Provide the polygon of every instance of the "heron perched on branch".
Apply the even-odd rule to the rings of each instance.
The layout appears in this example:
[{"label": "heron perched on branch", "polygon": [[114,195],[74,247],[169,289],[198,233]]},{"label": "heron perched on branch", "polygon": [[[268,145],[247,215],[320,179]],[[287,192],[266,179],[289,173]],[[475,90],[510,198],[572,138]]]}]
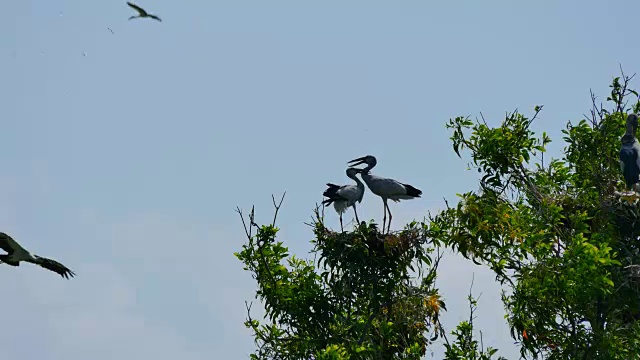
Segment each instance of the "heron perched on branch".
[{"label": "heron perched on branch", "polygon": [[333,204],[336,211],[340,217],[341,230],[343,230],[342,214],[345,212],[348,207],[353,207],[354,212],[357,224],[360,224],[357,213],[356,207],[356,203],[361,202],[365,191],[365,186],[355,175],[363,170],[354,168],[348,168],[346,171],[346,175],[355,181],[357,185],[336,185],[331,183],[327,183],[328,188],[324,191],[323,196],[328,198],[321,203],[324,205],[329,205]]},{"label": "heron perched on branch", "polygon": [[383,232],[386,224],[386,216],[388,211],[389,217],[387,228],[389,232],[392,215],[387,203],[388,199],[398,202],[401,200],[412,199],[421,197],[422,191],[408,184],[401,183],[393,179],[373,175],[369,172],[378,163],[374,156],[369,155],[352,160],[348,162],[351,167],[366,163],[368,165],[360,171],[363,180],[371,191],[373,193],[381,197],[384,205]]},{"label": "heron perched on branch", "polygon": [[60,263],[54,260],[38,256],[39,255],[33,255],[25,249],[10,236],[0,231],[0,248],[7,252],[7,254],[0,254],[0,261],[9,265],[18,267],[21,261],[33,263],[51,271],[56,272],[64,278],[75,277],[75,273]]},{"label": "heron perched on branch", "polygon": [[621,139],[622,144],[620,152],[620,165],[625,181],[627,188],[631,190],[632,192],[637,191],[637,185],[640,175],[640,144],[636,138],[635,133],[638,126],[638,116],[635,114],[629,114],[626,123],[626,133]]},{"label": "heron perched on branch", "polygon": [[127,2],[128,6],[129,6],[137,11],[139,15],[130,17],[129,20],[136,18],[149,18],[154,19],[161,22],[162,21],[158,16],[151,14],[150,14],[145,10],[137,5],[134,4],[130,2]]}]

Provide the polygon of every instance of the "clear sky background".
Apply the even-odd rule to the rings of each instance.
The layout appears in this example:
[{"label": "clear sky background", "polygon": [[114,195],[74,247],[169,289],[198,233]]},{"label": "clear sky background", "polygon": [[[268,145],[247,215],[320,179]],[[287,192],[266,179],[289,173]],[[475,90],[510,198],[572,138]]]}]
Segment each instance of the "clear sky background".
[{"label": "clear sky background", "polygon": [[[639,56],[637,18],[640,4],[632,1],[349,1],[202,1],[143,0],[137,3],[164,20],[127,20],[132,12],[123,1],[6,1],[0,15],[0,227],[35,253],[62,261],[79,275],[70,282],[34,265],[0,266],[2,317],[0,344],[4,358],[67,360],[148,359],[244,359],[253,349],[253,341],[243,324],[246,300],[252,300],[255,283],[233,255],[245,241],[235,206],[248,209],[255,203],[258,222],[269,222],[272,216],[271,195],[288,191],[279,219],[282,240],[299,256],[310,250],[311,230],[306,224],[327,183],[346,183],[346,161],[372,153],[379,159],[376,174],[392,177],[424,190],[423,198],[391,205],[395,228],[443,207],[443,197],[455,203],[455,194],[476,189],[476,175],[453,153],[445,123],[450,117],[482,114],[494,125],[515,107],[530,115],[537,104],[546,105],[534,127],[554,135],[553,153],[558,157],[562,148],[559,132],[568,120],[579,120],[590,108],[589,89],[604,98],[621,63],[628,73],[636,73]],[[476,326],[484,333],[485,346],[499,347],[502,355],[515,360],[519,352],[509,336],[499,292],[490,272],[450,254],[443,261],[438,283],[449,309],[443,317],[450,329],[469,315],[465,297],[475,272],[474,294],[482,293]],[[367,191],[359,211],[361,219],[382,219],[382,202]],[[339,226],[333,210],[326,213],[331,226]]]}]

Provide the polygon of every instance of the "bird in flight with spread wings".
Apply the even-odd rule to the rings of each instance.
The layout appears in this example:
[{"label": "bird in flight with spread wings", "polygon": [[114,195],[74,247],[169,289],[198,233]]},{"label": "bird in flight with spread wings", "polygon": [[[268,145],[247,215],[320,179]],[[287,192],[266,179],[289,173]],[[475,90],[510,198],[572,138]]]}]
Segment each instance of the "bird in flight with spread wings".
[{"label": "bird in flight with spread wings", "polygon": [[144,9],[130,2],[127,2],[128,6],[129,6],[134,9],[139,13],[139,15],[130,17],[129,20],[136,18],[151,18],[161,22],[162,21],[158,16],[151,14],[147,13]]},{"label": "bird in flight with spread wings", "polygon": [[51,271],[55,272],[67,279],[76,275],[75,273],[65,266],[57,261],[39,256],[31,253],[25,249],[10,236],[0,231],[0,248],[7,252],[7,254],[0,254],[0,262],[17,267],[21,261],[33,263]]}]

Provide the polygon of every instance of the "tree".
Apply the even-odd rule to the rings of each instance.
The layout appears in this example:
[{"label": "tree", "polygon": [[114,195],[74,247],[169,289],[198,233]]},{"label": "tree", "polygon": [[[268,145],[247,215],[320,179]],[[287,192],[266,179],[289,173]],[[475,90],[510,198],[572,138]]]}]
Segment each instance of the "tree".
[{"label": "tree", "polygon": [[550,359],[630,359],[640,354],[640,329],[636,320],[640,316],[637,267],[640,262],[638,250],[638,217],[637,199],[622,197],[615,190],[623,188],[618,161],[618,156],[627,110],[639,111],[639,104],[636,100],[632,109],[627,108],[629,95],[639,95],[628,87],[631,78],[623,75],[613,80],[608,102],[613,105],[611,111],[597,105],[592,93],[593,108],[589,118],[574,125],[570,121],[563,132],[566,144],[564,158],[544,162],[544,153],[551,140],[545,133],[537,138],[529,127],[543,107],[537,107],[531,120],[516,112],[508,114],[500,126],[491,128],[483,121],[473,122],[463,116],[449,121],[448,126],[453,132],[453,149],[459,156],[462,149],[469,150],[473,168],[482,174],[478,191],[462,194],[457,205],[446,209],[423,226],[432,233],[435,242],[454,248],[467,257],[490,267],[510,291],[503,296],[514,338],[522,341],[521,353],[536,358],[541,355]]},{"label": "tree", "polygon": [[[315,237],[313,242],[317,260],[302,260],[288,254],[288,249],[276,240],[277,229],[274,224],[259,226],[255,223],[253,208],[246,222],[240,211],[248,241],[237,255],[258,282],[257,296],[264,304],[267,322],[263,323],[251,317],[250,309],[245,325],[253,330],[258,349],[252,359],[418,359],[426,353],[427,346],[443,332],[439,317],[440,311],[446,309],[434,284],[440,254],[434,254],[434,248],[425,242],[417,223],[411,223],[404,232],[382,235],[375,224],[360,224],[351,232],[335,232],[325,227],[323,222],[324,214],[316,207],[313,225]],[[275,204],[276,217],[282,202]]]},{"label": "tree", "polygon": [[[629,95],[639,95],[628,87],[632,78],[623,74],[611,83],[610,110],[597,105],[593,93],[591,115],[575,124],[569,122],[563,132],[566,145],[562,159],[545,159],[544,154],[551,140],[545,132],[538,136],[529,127],[543,107],[536,107],[530,119],[517,112],[507,113],[500,125],[492,127],[482,119],[475,122],[464,116],[448,121],[454,151],[462,158],[462,151],[468,152],[472,168],[481,174],[478,190],[460,194],[458,203],[419,223],[414,221],[396,234],[381,234],[374,223],[362,223],[349,232],[335,232],[325,227],[322,212],[317,208],[313,224],[315,261],[289,256],[287,248],[277,241],[275,224],[257,226],[252,211],[245,226],[248,241],[237,255],[258,282],[257,297],[265,304],[266,321],[253,320],[250,311],[246,325],[253,330],[257,346],[254,359],[419,359],[437,337],[445,337],[446,359],[491,359],[496,349],[479,349],[473,334],[474,299],[469,296],[471,315],[452,332],[455,341],[449,342],[438,316],[447,309],[434,285],[442,247],[453,249],[472,261],[489,267],[506,289],[503,295],[512,337],[520,343],[522,357],[557,359],[630,359],[640,354],[640,291],[640,251],[638,241],[640,211],[637,197],[621,196],[616,190],[624,188],[617,159],[627,111],[640,111],[640,101],[628,108]],[[274,202],[276,213],[281,205]]]}]

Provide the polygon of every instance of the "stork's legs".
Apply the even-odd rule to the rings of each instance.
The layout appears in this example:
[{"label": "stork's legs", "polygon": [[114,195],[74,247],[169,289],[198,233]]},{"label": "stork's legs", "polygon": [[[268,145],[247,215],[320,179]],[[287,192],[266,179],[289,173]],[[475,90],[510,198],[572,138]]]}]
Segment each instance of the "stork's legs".
[{"label": "stork's legs", "polygon": [[389,219],[387,225],[387,233],[391,232],[390,231],[390,227],[392,216],[390,209],[387,203],[386,206],[389,215]]},{"label": "stork's legs", "polygon": [[341,228],[341,232],[344,232],[343,227],[342,213],[340,213],[339,216]]},{"label": "stork's legs", "polygon": [[[386,223],[387,233],[390,231],[390,227],[392,216],[386,198],[383,198],[384,210],[383,231],[384,234],[385,230],[385,225]],[[386,221],[386,217],[388,211],[389,217],[388,224]]]},{"label": "stork's legs", "polygon": [[384,234],[386,224],[387,206],[387,199],[385,198],[383,198],[383,214],[384,212],[383,220],[383,226],[382,231]]},{"label": "stork's legs", "polygon": [[360,225],[360,223],[358,217],[356,207],[354,203],[353,207],[355,215],[357,226],[358,228]]}]

